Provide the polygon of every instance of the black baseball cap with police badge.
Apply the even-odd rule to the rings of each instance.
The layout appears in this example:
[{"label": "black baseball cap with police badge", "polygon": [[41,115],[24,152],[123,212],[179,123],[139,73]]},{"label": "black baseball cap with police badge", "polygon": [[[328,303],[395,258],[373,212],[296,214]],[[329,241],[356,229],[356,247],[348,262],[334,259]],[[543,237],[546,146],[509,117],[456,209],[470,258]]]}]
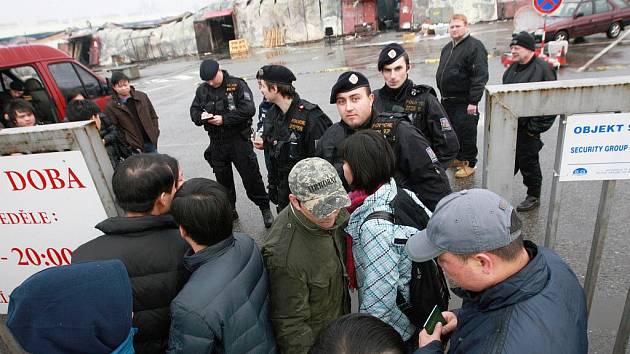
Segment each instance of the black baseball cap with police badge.
[{"label": "black baseball cap with police badge", "polygon": [[299,200],[301,204],[316,216],[317,218],[322,219],[334,212],[335,210],[346,207],[350,205],[350,200],[347,193],[337,172],[333,166],[325,160],[320,158],[308,158],[300,161],[293,167],[288,176],[288,182],[291,193]]},{"label": "black baseball cap with police badge", "polygon": [[371,93],[370,85],[368,80],[362,73],[354,71],[349,71],[341,74],[338,78],[336,82],[331,89],[330,104],[335,104],[337,100],[337,94],[346,92],[354,90],[360,87],[367,87]]},{"label": "black baseball cap with police badge", "polygon": [[467,254],[492,251],[508,245],[521,235],[522,223],[512,206],[503,198],[491,191],[484,189],[471,189],[453,193],[443,198],[438,204],[425,229],[412,236],[406,244],[407,253],[413,261],[422,262],[435,258],[446,251],[456,254]]}]

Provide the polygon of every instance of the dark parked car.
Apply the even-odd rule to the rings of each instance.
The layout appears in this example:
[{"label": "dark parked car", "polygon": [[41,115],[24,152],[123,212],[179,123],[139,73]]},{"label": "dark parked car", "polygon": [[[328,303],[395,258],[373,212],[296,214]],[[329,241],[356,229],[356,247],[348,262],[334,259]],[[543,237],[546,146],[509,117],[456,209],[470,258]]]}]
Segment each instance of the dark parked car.
[{"label": "dark parked car", "polygon": [[587,0],[583,1],[564,1],[557,10],[550,15],[547,19],[546,32],[545,36],[546,41],[557,40],[567,40],[598,33],[605,33],[610,38],[616,38],[626,25],[630,24],[630,5],[624,0]]}]

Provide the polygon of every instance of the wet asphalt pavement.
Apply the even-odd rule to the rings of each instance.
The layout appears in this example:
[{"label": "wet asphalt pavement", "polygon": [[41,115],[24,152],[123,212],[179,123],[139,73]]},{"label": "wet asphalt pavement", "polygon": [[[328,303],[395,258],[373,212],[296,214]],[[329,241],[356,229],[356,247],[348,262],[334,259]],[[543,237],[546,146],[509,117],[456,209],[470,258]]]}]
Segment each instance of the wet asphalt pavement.
[{"label": "wet asphalt pavement", "polygon": [[[298,77],[295,85],[300,96],[319,105],[334,121],[340,120],[335,106],[329,104],[330,89],[340,73],[351,69],[363,72],[371,82],[373,89],[383,85],[383,80],[376,67],[376,59],[383,44],[393,41],[402,42],[402,33],[390,32],[367,38],[340,38],[330,44],[320,42],[299,46],[255,50],[249,57],[238,59],[223,58],[220,64],[233,75],[245,78],[254,94],[255,101],[259,103],[262,97],[257,88],[254,76],[258,68],[267,63],[287,65]],[[203,158],[203,152],[209,143],[206,133],[190,121],[188,110],[199,81],[198,74],[199,60],[178,59],[141,68],[142,77],[133,83],[139,89],[148,93],[160,117],[161,134],[158,151],[177,157],[187,177],[213,177],[212,171]],[[630,232],[627,227],[630,214],[630,182],[619,180],[615,193],[607,237],[589,329],[590,353],[609,353],[612,349],[630,279],[629,274]],[[601,187],[601,182],[566,182],[561,184],[561,207],[557,251],[572,267],[583,283],[585,277]],[[602,34],[588,37],[586,42],[569,45],[568,66],[559,70],[559,79],[630,75],[630,40],[623,41],[584,72],[578,74],[576,70],[611,42]],[[541,152],[541,164],[544,178],[541,207],[537,210],[521,214],[526,226],[527,237],[542,245],[544,238],[557,128],[558,124],[543,136],[545,146]],[[410,78],[415,82],[435,86],[435,75],[440,49],[449,39],[430,36],[413,43],[403,44],[410,56],[412,64]],[[491,56],[489,60],[490,84],[500,84],[504,69],[500,61],[500,54],[507,50],[513,24],[508,21],[471,26],[472,34],[482,40]],[[238,174],[235,170],[237,190],[237,208],[240,218],[236,225],[237,229],[253,236],[260,241],[265,233],[259,210],[247,199]],[[481,172],[465,180],[455,180],[449,171],[454,190],[481,187]],[[520,174],[514,177],[513,205],[518,204],[526,195]],[[258,152],[259,164],[266,183],[266,174],[262,153]],[[483,123],[480,123],[478,142],[482,142]]]},{"label": "wet asphalt pavement", "polygon": [[[323,42],[272,49],[257,49],[248,58],[220,60],[221,65],[232,74],[246,79],[258,105],[262,98],[255,81],[254,76],[258,68],[267,63],[287,65],[299,79],[294,83],[301,97],[319,105],[334,122],[340,120],[335,106],[329,104],[330,89],[341,72],[352,69],[365,73],[374,89],[383,85],[383,80],[376,67],[376,59],[383,44],[393,41],[402,42],[402,32],[390,32],[367,38],[339,38],[330,45]],[[199,81],[198,73],[199,59],[175,59],[141,68],[141,78],[131,83],[137,88],[147,93],[152,101],[160,118],[161,135],[159,142],[159,151],[173,156],[179,160],[186,177],[214,177],[209,166],[203,158],[203,153],[208,144],[208,138],[204,130],[191,122],[188,111]],[[630,280],[629,274],[630,234],[628,224],[630,214],[630,182],[619,181],[616,188],[595,300],[589,325],[590,353],[611,353]],[[585,276],[601,187],[601,182],[563,182],[560,191],[561,207],[557,251],[572,267],[582,282]],[[570,44],[568,56],[569,66],[559,70],[559,79],[630,75],[630,40],[623,41],[582,73],[575,71],[611,42],[602,34],[588,37],[586,43]],[[541,163],[544,179],[540,209],[522,214],[527,237],[542,245],[544,238],[557,125],[542,136],[545,146],[541,152]],[[430,36],[413,43],[403,44],[410,56],[412,64],[410,78],[415,82],[435,86],[435,73],[441,47],[447,43],[449,37],[435,38]],[[500,83],[504,68],[500,61],[501,52],[507,51],[513,24],[508,21],[470,26],[472,34],[483,42],[491,56],[489,60],[490,84]],[[246,196],[237,172],[234,170],[237,189],[237,209],[240,216],[235,228],[251,235],[259,241],[266,235],[260,212]],[[449,170],[453,190],[481,187],[481,170],[473,176],[463,180],[455,180]],[[526,196],[520,174],[514,177],[514,194],[511,200],[515,206]],[[259,163],[266,184],[266,176],[262,152],[257,152]],[[478,144],[482,143],[483,122],[479,124]],[[479,157],[484,156],[480,148]]]}]

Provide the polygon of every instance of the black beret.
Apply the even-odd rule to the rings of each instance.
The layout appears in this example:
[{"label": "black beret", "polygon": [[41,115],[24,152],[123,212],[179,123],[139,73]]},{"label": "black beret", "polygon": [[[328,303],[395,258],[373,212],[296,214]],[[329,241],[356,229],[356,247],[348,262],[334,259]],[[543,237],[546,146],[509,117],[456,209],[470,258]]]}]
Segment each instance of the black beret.
[{"label": "black beret", "polygon": [[390,64],[399,59],[402,55],[406,53],[403,47],[397,43],[392,43],[383,48],[379,55],[378,62],[378,71],[382,71],[384,66]]},{"label": "black beret", "polygon": [[9,88],[12,90],[17,91],[24,91],[24,86],[22,82],[15,80],[9,84]]},{"label": "black beret", "polygon": [[359,72],[353,71],[343,72],[338,78],[337,81],[333,86],[331,90],[330,104],[335,104],[337,99],[337,94],[347,92],[362,87],[367,87],[371,93],[370,85],[368,79],[364,75]]},{"label": "black beret", "polygon": [[294,75],[291,70],[284,66],[280,65],[266,65],[259,69],[255,78],[264,80],[268,82],[278,83],[291,85],[296,79]]},{"label": "black beret", "polygon": [[200,70],[200,77],[203,81],[207,81],[211,80],[215,77],[217,73],[219,68],[219,64],[216,60],[212,59],[206,59],[201,63]]},{"label": "black beret", "polygon": [[517,45],[535,52],[535,40],[533,36],[529,33],[525,31],[513,35],[513,38],[510,44],[510,46]]}]

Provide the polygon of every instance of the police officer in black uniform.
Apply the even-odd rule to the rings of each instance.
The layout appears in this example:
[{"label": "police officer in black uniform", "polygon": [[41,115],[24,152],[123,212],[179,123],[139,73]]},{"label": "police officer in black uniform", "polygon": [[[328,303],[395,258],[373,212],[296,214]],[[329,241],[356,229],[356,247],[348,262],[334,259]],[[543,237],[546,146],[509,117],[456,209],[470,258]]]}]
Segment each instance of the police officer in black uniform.
[{"label": "police officer in black uniform", "polygon": [[393,147],[397,162],[395,178],[400,185],[414,192],[427,208],[433,210],[440,199],[451,193],[450,185],[444,170],[426,138],[409,122],[407,114],[401,113],[383,113],[377,114],[372,108],[374,97],[371,92],[369,83],[366,77],[358,72],[349,71],[341,74],[331,91],[330,104],[336,104],[341,117],[341,121],[332,125],[324,134],[318,144],[317,155],[327,160],[335,166],[345,184],[343,162],[338,155],[337,150],[339,143],[347,136],[361,129],[373,129],[381,132]]},{"label": "police officer in black uniform", "polygon": [[217,61],[211,59],[202,61],[200,69],[200,77],[205,82],[198,86],[195,96],[190,108],[190,115],[193,122],[198,126],[203,126],[210,138],[210,144],[203,155],[212,168],[218,182],[228,190],[233,211],[233,219],[239,218],[235,209],[236,195],[232,170],[232,162],[242,179],[248,198],[254,202],[261,210],[265,227],[270,227],[273,222],[273,216],[270,210],[269,199],[264,187],[257,160],[250,141],[252,118],[256,111],[251,91],[245,81],[229,75],[227,71],[220,69]]},{"label": "police officer in black uniform", "polygon": [[267,113],[262,139],[258,141],[254,140],[254,146],[259,149],[263,147],[270,157],[271,165],[268,169],[269,188],[269,196],[272,202],[276,203],[279,211],[289,204],[289,196],[288,175],[295,164],[302,159],[315,156],[316,144],[328,127],[332,125],[331,121],[318,106],[300,97],[292,84],[296,79],[293,73],[286,67],[279,65],[267,65],[260,69],[257,76],[261,80],[260,89],[265,99],[273,104]]},{"label": "police officer in black uniform", "polygon": [[459,145],[457,136],[444,109],[438,100],[436,92],[432,87],[425,85],[415,85],[408,77],[410,67],[408,54],[399,44],[393,43],[386,46],[380,53],[378,60],[378,70],[382,73],[385,83],[383,87],[374,91],[374,109],[378,112],[397,112],[407,114],[413,125],[417,127],[427,139],[438,158],[444,168],[448,168],[449,163],[456,157],[459,150]]}]

